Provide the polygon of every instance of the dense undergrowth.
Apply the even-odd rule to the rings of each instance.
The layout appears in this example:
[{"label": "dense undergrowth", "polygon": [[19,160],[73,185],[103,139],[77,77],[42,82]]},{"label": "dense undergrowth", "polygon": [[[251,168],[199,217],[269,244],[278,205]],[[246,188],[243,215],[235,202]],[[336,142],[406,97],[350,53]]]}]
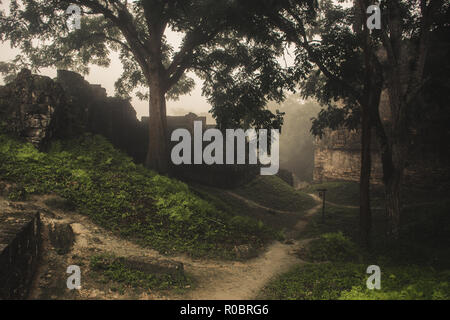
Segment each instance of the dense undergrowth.
[{"label": "dense undergrowth", "polygon": [[134,164],[130,158],[116,149],[101,136],[88,135],[72,140],[54,142],[46,153],[40,152],[31,145],[5,135],[0,135],[0,180],[14,183],[15,187],[8,195],[11,200],[24,200],[29,194],[43,194],[54,193],[64,198],[71,208],[89,216],[97,224],[137,241],[141,244],[154,248],[163,253],[185,252],[194,256],[210,256],[228,258],[234,258],[233,248],[237,245],[248,244],[259,248],[275,237],[275,232],[256,220],[219,209],[212,204],[191,191],[188,185],[177,180],[156,174],[140,165]]}]

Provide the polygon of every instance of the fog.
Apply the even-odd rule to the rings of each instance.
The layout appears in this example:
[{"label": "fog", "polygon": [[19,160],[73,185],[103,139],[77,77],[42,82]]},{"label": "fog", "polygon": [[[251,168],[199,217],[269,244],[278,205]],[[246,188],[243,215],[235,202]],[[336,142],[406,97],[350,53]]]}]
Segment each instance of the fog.
[{"label": "fog", "polygon": [[297,179],[301,181],[311,181],[313,176],[314,158],[314,137],[310,134],[311,122],[311,118],[316,116],[320,110],[320,105],[314,101],[304,101],[297,95],[290,95],[283,103],[279,104],[273,103],[269,104],[269,109],[274,112],[277,109],[285,113],[284,124],[281,131],[280,142],[280,168],[289,170],[294,173]]}]

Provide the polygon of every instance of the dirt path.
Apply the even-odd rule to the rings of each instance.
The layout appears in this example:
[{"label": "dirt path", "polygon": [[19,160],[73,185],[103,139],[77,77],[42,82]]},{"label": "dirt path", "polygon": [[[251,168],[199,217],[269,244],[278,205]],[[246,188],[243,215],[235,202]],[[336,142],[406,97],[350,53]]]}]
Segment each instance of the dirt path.
[{"label": "dirt path", "polygon": [[[30,298],[63,299],[213,299],[247,300],[255,298],[261,289],[271,278],[286,271],[292,266],[304,262],[298,258],[296,252],[309,241],[307,240],[290,240],[283,243],[277,241],[270,245],[260,256],[244,262],[211,260],[207,259],[193,259],[184,255],[173,256],[169,258],[183,263],[186,272],[194,277],[196,282],[195,288],[183,294],[174,292],[159,293],[155,292],[126,290],[119,293],[110,286],[99,283],[89,270],[89,262],[92,255],[102,253],[112,253],[121,257],[140,256],[168,259],[154,250],[142,247],[132,242],[125,240],[94,224],[88,217],[78,213],[62,211],[48,208],[44,202],[51,196],[33,198],[33,206],[41,208],[44,213],[42,217],[44,225],[54,222],[70,224],[74,232],[76,241],[70,254],[62,256],[55,253],[50,246],[45,248],[44,255]],[[270,210],[280,214],[295,214],[299,217],[295,226],[287,234],[287,239],[295,239],[305,227],[309,218],[322,208],[319,204],[304,214],[274,210],[240,197],[251,205],[255,205],[266,211]],[[66,276],[65,269],[72,264],[81,266],[83,274],[81,290],[68,291],[65,286]],[[317,196],[311,195],[317,202]]]},{"label": "dirt path", "polygon": [[[287,271],[294,265],[304,263],[301,259],[299,259],[296,253],[301,247],[307,244],[311,239],[299,240],[291,240],[287,243],[276,242],[269,246],[265,252],[260,256],[252,260],[241,263],[237,262],[231,263],[225,263],[214,268],[207,266],[195,265],[185,264],[186,270],[192,273],[199,271],[203,272],[202,281],[198,288],[182,298],[195,300],[199,299],[218,300],[224,299],[229,300],[246,300],[256,298],[261,289],[269,280],[278,275]],[[309,218],[321,208],[319,204],[308,211],[298,222],[290,234],[293,238],[304,229]],[[263,208],[268,209],[262,206],[258,205]]]}]

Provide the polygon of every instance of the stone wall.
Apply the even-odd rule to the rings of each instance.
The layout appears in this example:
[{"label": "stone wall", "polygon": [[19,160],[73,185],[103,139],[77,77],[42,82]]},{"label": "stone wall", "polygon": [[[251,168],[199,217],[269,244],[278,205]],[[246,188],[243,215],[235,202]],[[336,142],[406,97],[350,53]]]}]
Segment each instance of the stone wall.
[{"label": "stone wall", "polygon": [[59,70],[55,81],[62,86],[68,98],[68,103],[71,107],[71,117],[77,120],[73,123],[74,131],[85,131],[103,135],[113,144],[118,148],[126,152],[138,162],[143,162],[145,158],[147,143],[147,130],[136,117],[136,112],[128,100],[115,97],[108,97],[105,89],[98,85],[89,84],[82,76],[74,72],[63,70]]},{"label": "stone wall", "polygon": [[[327,130],[322,139],[317,138],[315,142],[314,163],[314,181],[318,182],[332,180],[340,180],[359,181],[361,164],[360,151],[361,147],[359,131],[349,131],[345,129],[340,129],[335,131]],[[371,182],[377,184],[382,183],[382,165],[377,145],[374,143],[372,146],[372,169]]]},{"label": "stone wall", "polygon": [[0,212],[0,299],[22,299],[26,298],[35,272],[37,268],[40,251],[40,217],[38,212],[28,212],[18,211],[16,212]]},{"label": "stone wall", "polygon": [[[318,182],[323,181],[340,180],[359,181],[361,163],[360,152],[361,148],[359,131],[349,131],[344,129],[340,129],[335,131],[328,130],[321,140],[317,138],[315,142],[314,161],[314,181]],[[415,149],[411,145],[404,173],[404,183],[425,187],[438,184],[450,185],[450,166],[448,160],[438,157],[435,151],[416,151],[421,149]],[[380,154],[375,137],[375,132],[373,132],[372,157],[372,165],[371,182],[375,184],[382,184],[383,171]]]},{"label": "stone wall", "polygon": [[50,78],[31,74],[29,70],[24,69],[18,75],[15,81],[8,84],[0,88],[0,129],[25,138],[36,146],[40,147],[53,138],[58,131],[62,137],[66,129],[71,127],[69,119],[66,117],[68,113],[64,90]]}]

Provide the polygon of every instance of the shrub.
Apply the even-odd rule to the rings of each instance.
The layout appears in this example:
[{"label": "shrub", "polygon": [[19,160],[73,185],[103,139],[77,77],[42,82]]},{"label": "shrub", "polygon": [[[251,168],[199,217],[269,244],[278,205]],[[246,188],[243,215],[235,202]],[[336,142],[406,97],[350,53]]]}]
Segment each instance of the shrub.
[{"label": "shrub", "polygon": [[335,261],[340,262],[361,260],[361,257],[358,248],[348,237],[344,236],[342,232],[335,233],[328,233],[321,235],[319,239],[311,241],[307,247],[300,252],[300,256],[304,259],[310,261]]}]

